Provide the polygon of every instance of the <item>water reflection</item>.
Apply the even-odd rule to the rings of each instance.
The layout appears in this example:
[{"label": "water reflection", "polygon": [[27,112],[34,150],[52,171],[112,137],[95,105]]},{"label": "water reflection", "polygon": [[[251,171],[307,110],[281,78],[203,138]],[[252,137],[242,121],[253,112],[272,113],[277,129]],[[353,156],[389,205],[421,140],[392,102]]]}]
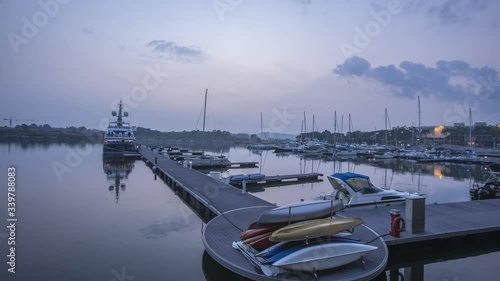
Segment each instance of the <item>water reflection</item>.
[{"label": "water reflection", "polygon": [[103,155],[103,169],[107,179],[109,186],[109,191],[115,194],[115,203],[118,203],[119,199],[120,193],[125,191],[128,178],[134,167],[135,160],[126,160],[118,158],[114,158]]},{"label": "water reflection", "polygon": [[[494,232],[470,236],[451,238],[445,240],[427,241],[429,242],[419,244],[419,247],[413,247],[410,245],[394,247],[394,246],[389,247],[390,251],[386,274],[391,280],[474,280],[478,276],[478,272],[467,269],[467,264],[473,263],[479,265],[490,260],[495,260],[499,257],[500,243],[500,232]],[[496,273],[490,272],[480,272],[481,280],[497,280]]]}]

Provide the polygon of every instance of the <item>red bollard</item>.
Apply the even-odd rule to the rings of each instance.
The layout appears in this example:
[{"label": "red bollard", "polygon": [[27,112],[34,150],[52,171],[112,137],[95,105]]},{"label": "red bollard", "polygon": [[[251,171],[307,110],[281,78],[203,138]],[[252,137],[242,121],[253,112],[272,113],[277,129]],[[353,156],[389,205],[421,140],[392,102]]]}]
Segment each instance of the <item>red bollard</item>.
[{"label": "red bollard", "polygon": [[390,235],[394,237],[400,237],[400,232],[404,231],[405,229],[405,221],[400,215],[400,210],[395,209],[391,209],[390,212],[391,223],[390,224]]}]

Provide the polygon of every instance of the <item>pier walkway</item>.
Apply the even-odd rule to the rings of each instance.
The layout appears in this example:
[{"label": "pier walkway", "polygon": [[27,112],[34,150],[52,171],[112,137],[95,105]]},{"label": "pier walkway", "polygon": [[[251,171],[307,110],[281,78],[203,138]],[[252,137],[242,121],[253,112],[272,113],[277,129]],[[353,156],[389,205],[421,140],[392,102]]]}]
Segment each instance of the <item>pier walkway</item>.
[{"label": "pier walkway", "polygon": [[210,177],[194,169],[187,168],[183,167],[176,162],[160,155],[146,148],[142,148],[140,152],[147,163],[154,164],[156,159],[156,167],[158,176],[162,179],[175,190],[185,193],[183,197],[189,197],[187,199],[194,198],[199,202],[212,211],[216,215],[232,210],[246,207],[265,206],[275,206],[266,201],[249,194],[244,194],[239,190],[232,186]]},{"label": "pier walkway", "polygon": [[[239,239],[239,234],[251,223],[256,220],[262,211],[275,207],[273,204],[249,194],[242,194],[241,190],[206,175],[196,170],[184,167],[174,161],[157,154],[146,148],[140,150],[145,163],[187,202],[199,211],[205,211],[208,223],[204,231],[203,240],[207,251],[213,258],[226,267],[239,274],[255,280],[298,280],[296,275],[269,277],[256,273],[254,267],[237,251],[231,248],[230,243]],[[388,259],[389,251],[410,247],[416,249],[428,242],[434,243],[449,239],[472,237],[478,238],[482,235],[500,234],[500,200],[496,199],[465,202],[438,204],[430,204],[425,206],[425,232],[416,234],[403,231],[398,239],[387,234],[390,227],[389,209],[401,209],[401,217],[405,218],[405,207],[349,208],[343,210],[337,214],[346,217],[359,217],[364,220],[365,226],[354,233],[362,236],[362,241],[371,241],[379,247],[380,251],[373,254],[366,262],[366,271],[356,264],[346,267],[326,271],[320,275],[321,280],[368,280],[375,277],[383,271]],[[314,280],[313,275],[301,276],[302,280]]]},{"label": "pier walkway", "polygon": [[[149,167],[187,202],[199,212],[205,212],[204,216],[209,222],[204,229],[203,240],[206,249],[212,258],[230,270],[253,280],[279,280],[283,281],[294,280],[317,280],[313,274],[302,272],[288,272],[275,277],[266,276],[258,272],[255,268],[239,251],[232,248],[232,242],[239,240],[240,233],[256,220],[263,211],[271,209],[276,206],[250,194],[244,194],[237,188],[212,178],[196,170],[181,166],[174,161],[157,154],[146,148],[142,148],[141,153],[143,159]],[[355,236],[378,247],[373,253],[363,258],[363,262],[358,261],[338,268],[317,272],[322,280],[370,280],[376,277],[384,270],[388,260],[388,250],[383,240],[377,237],[377,233],[365,226],[357,226]]]},{"label": "pier walkway", "polygon": [[[474,234],[486,233],[500,231],[500,200],[495,199],[475,201],[426,205],[425,212],[425,233],[412,234],[403,231],[398,239],[389,235],[383,237],[388,246],[399,244],[404,244],[437,239],[443,239]],[[390,228],[390,219],[389,215],[390,209],[397,209],[401,210],[401,216],[405,218],[405,206],[400,207],[381,207],[369,209],[355,208],[347,208],[339,214],[350,217],[361,217],[369,227],[381,235],[388,233]]]}]

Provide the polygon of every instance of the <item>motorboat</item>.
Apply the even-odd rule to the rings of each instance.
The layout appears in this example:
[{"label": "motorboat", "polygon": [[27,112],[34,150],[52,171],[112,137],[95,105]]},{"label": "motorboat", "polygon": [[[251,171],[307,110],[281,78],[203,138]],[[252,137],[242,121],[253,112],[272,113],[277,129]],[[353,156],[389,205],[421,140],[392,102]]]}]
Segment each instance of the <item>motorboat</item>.
[{"label": "motorboat", "polygon": [[335,190],[330,194],[319,194],[314,200],[326,200],[339,199],[343,200],[346,207],[375,206],[403,206],[406,202],[406,198],[413,196],[421,196],[424,194],[405,192],[374,186],[371,182],[368,176],[355,173],[348,172],[344,173],[337,173],[327,176],[329,181]]},{"label": "motorboat", "polygon": [[476,183],[470,190],[471,199],[475,200],[488,199],[500,198],[500,164],[491,164],[489,167],[489,173],[490,175],[485,182],[480,184]]}]

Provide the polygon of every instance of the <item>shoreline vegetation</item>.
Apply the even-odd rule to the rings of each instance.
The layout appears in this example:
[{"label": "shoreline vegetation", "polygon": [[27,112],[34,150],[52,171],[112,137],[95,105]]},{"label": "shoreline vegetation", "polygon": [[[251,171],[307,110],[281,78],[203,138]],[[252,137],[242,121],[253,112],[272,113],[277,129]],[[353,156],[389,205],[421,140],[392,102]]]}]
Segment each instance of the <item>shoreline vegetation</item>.
[{"label": "shoreline vegetation", "polygon": [[[405,126],[401,127],[395,127],[387,131],[382,130],[367,132],[356,131],[345,133],[333,133],[329,131],[303,133],[295,136],[291,135],[289,139],[277,138],[259,138],[260,134],[234,133],[217,130],[203,132],[198,130],[175,132],[163,132],[147,128],[139,127],[135,128],[135,135],[138,142],[150,145],[181,142],[187,144],[201,143],[202,139],[207,143],[221,143],[239,145],[246,145],[256,143],[262,143],[277,144],[286,142],[292,139],[299,140],[315,139],[332,143],[366,143],[370,145],[381,145],[386,144],[393,147],[413,145],[428,145],[445,144],[463,146],[469,146],[471,139],[474,147],[487,148],[499,148],[500,138],[500,127],[491,125],[473,126],[470,138],[469,127],[463,126],[442,127],[437,133],[434,127],[423,128],[420,132],[415,128]],[[6,126],[0,127],[0,142],[79,142],[102,143],[104,131],[73,126],[64,128],[51,127],[50,125],[22,124],[11,128]]]}]

